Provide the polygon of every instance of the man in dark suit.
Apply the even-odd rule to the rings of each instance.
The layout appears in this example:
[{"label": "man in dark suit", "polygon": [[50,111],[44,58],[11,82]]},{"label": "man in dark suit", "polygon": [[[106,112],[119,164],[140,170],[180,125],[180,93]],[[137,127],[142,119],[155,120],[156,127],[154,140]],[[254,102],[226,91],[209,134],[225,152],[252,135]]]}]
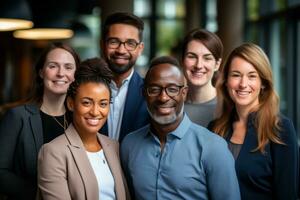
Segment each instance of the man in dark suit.
[{"label": "man in dark suit", "polygon": [[148,123],[148,114],[145,101],[142,92],[143,80],[138,73],[134,71],[134,66],[138,57],[140,56],[143,50],[144,46],[142,39],[144,24],[142,20],[133,14],[121,12],[117,12],[112,14],[106,18],[102,29],[101,48],[103,56],[107,62],[114,75],[114,77],[110,86],[112,93],[112,102],[110,106],[110,111],[107,122],[104,127],[99,132],[108,136],[121,142],[125,135],[144,126]]}]

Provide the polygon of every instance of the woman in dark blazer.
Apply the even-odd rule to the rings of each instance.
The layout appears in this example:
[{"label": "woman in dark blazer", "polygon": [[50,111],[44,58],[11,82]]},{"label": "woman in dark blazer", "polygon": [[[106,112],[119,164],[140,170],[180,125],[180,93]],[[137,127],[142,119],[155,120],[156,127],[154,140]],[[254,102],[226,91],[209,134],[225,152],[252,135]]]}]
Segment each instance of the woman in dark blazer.
[{"label": "woman in dark blazer", "polygon": [[57,136],[65,131],[68,125],[64,103],[67,90],[70,84],[74,79],[74,74],[79,62],[79,57],[72,48],[67,45],[60,43],[54,43],[49,46],[42,54],[35,67],[35,78],[31,95],[24,104],[13,108],[7,111],[0,123],[0,193],[5,195],[10,199],[26,199],[30,200],[35,199],[37,188],[37,162],[38,152],[42,144],[50,141]]},{"label": "woman in dark blazer", "polygon": [[105,123],[109,112],[110,96],[110,91],[109,84],[112,77],[112,73],[108,68],[104,60],[95,58],[82,62],[79,69],[75,72],[75,81],[70,85],[67,98],[67,105],[73,116],[72,123],[68,128],[65,133],[42,147],[39,154],[38,165],[38,184],[43,200],[97,200],[101,199],[110,200],[125,200],[130,198],[120,163],[118,142],[98,133],[98,131]]},{"label": "woman in dark blazer", "polygon": [[279,99],[275,92],[273,84],[271,67],[267,57],[261,48],[256,45],[250,43],[246,43],[233,50],[224,64],[222,70],[220,79],[217,84],[217,91],[220,108],[218,118],[211,123],[209,127],[210,129],[227,139],[229,147],[236,161],[236,170],[239,182],[242,200],[248,200],[297,199],[299,163],[298,149],[296,133],[291,120],[279,114]]}]

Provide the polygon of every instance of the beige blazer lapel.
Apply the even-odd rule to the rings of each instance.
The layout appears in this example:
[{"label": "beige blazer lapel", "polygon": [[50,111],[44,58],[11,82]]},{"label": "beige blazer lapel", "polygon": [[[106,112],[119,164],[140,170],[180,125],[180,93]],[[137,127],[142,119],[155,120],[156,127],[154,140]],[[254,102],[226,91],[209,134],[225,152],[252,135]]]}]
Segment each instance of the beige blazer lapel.
[{"label": "beige blazer lapel", "polygon": [[120,200],[126,199],[126,191],[125,187],[127,187],[126,183],[123,179],[122,169],[120,163],[120,159],[118,154],[119,148],[117,143],[115,143],[105,136],[98,134],[98,138],[100,142],[103,149],[104,153],[112,174],[114,178],[115,184],[115,190],[117,199]]},{"label": "beige blazer lapel", "polygon": [[82,181],[83,181],[86,193],[86,199],[89,200],[99,199],[99,192],[97,180],[91,165],[87,156],[86,151],[84,147],[80,137],[72,124],[71,124],[66,131],[66,136],[69,142],[68,146],[73,156],[75,162],[78,168]]}]

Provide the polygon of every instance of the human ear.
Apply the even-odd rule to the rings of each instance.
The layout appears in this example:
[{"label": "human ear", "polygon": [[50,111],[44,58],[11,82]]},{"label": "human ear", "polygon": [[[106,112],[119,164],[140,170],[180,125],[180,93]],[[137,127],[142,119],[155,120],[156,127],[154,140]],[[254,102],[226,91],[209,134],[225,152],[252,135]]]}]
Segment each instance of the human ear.
[{"label": "human ear", "polygon": [[141,42],[138,47],[138,55],[140,56],[142,53],[144,49],[144,44],[145,43]]},{"label": "human ear", "polygon": [[216,61],[216,65],[214,71],[218,71],[222,62],[222,59],[221,58]]},{"label": "human ear", "polygon": [[42,80],[44,78],[43,71],[41,68],[39,71],[39,75]]},{"label": "human ear", "polygon": [[70,111],[73,111],[74,109],[74,101],[71,97],[67,97],[67,106]]}]

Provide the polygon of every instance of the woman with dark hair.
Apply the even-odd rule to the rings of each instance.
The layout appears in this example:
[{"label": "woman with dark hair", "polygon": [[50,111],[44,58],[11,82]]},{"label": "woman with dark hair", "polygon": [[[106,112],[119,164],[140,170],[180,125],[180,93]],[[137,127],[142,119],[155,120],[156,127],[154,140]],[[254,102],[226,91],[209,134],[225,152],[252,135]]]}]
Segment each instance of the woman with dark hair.
[{"label": "woman with dark hair", "polygon": [[27,98],[26,103],[13,108],[7,111],[0,123],[0,192],[8,197],[8,199],[26,199],[30,200],[35,199],[37,188],[37,163],[38,151],[43,144],[48,142],[64,132],[68,125],[66,113],[66,109],[64,104],[67,91],[69,86],[74,80],[74,74],[80,61],[78,56],[74,50],[68,45],[61,43],[53,43],[43,52],[35,67],[35,78],[33,84],[32,94]]},{"label": "woman with dark hair", "polygon": [[222,42],[217,35],[206,30],[197,28],[193,30],[186,35],[183,42],[182,64],[186,79],[187,79],[189,89],[185,103],[184,108],[185,111],[193,122],[206,127],[209,122],[214,118],[215,111],[217,103],[216,94],[216,90],[213,84],[213,79],[214,75],[218,70],[222,60],[223,48]]},{"label": "woman with dark hair", "polygon": [[218,106],[218,116],[209,126],[210,129],[226,139],[229,147],[236,161],[235,165],[240,187],[241,197],[245,200],[297,199],[299,163],[298,148],[296,133],[291,120],[279,114],[279,99],[275,92],[273,84],[271,67],[267,57],[261,48],[254,44],[250,43],[245,43],[233,50],[224,64],[217,84]]},{"label": "woman with dark hair", "polygon": [[120,163],[118,142],[98,133],[98,132],[107,120],[111,94],[109,85],[112,77],[112,73],[103,59],[93,58],[82,62],[79,69],[75,74],[75,80],[70,86],[67,97],[67,105],[73,116],[72,122],[65,133],[42,147],[39,153],[38,166],[38,184],[43,200],[98,200],[100,199],[111,200],[115,199],[120,200],[130,199],[129,194]]}]

